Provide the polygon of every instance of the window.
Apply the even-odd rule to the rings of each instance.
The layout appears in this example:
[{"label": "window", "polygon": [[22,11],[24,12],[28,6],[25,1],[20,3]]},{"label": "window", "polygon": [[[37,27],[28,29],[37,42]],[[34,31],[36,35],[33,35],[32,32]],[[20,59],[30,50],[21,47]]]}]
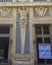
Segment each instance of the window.
[{"label": "window", "polygon": [[42,26],[36,26],[36,34],[42,34],[41,27]]},{"label": "window", "polygon": [[49,34],[49,29],[48,25],[36,25],[36,34]]},{"label": "window", "polygon": [[0,34],[7,34],[5,33],[9,34],[10,31],[9,26],[0,26]]},{"label": "window", "polygon": [[44,37],[44,43],[50,43],[50,37]]},{"label": "window", "polygon": [[[50,40],[50,39],[49,26],[50,25],[45,25],[47,24],[43,25],[35,25],[36,31],[36,36],[37,48],[37,55],[38,63],[41,64],[52,64],[52,59],[47,59],[39,58],[39,50],[38,45],[40,44],[44,44],[44,45],[48,44],[49,45],[50,43],[51,49],[52,50],[52,46]],[[52,51],[50,52],[52,53]]]},{"label": "window", "polygon": [[45,34],[49,34],[49,27],[46,25],[44,25],[43,28],[43,33]]},{"label": "window", "polygon": [[43,43],[43,41],[41,37],[37,37],[37,39],[36,37],[37,43]]}]

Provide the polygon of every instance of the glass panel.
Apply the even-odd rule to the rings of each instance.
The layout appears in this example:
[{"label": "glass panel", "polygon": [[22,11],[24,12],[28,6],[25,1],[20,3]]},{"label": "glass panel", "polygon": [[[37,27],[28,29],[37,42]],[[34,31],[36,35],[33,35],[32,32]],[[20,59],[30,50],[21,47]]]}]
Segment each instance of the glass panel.
[{"label": "glass panel", "polygon": [[37,41],[37,43],[43,43],[43,41],[41,37],[36,39]]},{"label": "glass panel", "polygon": [[44,39],[44,43],[50,43],[50,38],[49,37],[45,37]]},{"label": "glass panel", "polygon": [[46,61],[47,64],[52,64],[52,59],[49,59],[47,60]]},{"label": "glass panel", "polygon": [[0,60],[5,59],[9,58],[8,57],[8,53],[9,43],[9,37],[0,37]]},{"label": "glass panel", "polygon": [[10,27],[8,26],[0,26],[0,34],[5,33],[10,33]]},{"label": "glass panel", "polygon": [[37,25],[36,28],[36,34],[42,34],[41,28],[42,27]]},{"label": "glass panel", "polygon": [[45,64],[45,60],[43,59],[38,59],[38,63],[41,64]]},{"label": "glass panel", "polygon": [[43,27],[43,34],[49,34],[49,27],[45,25]]}]

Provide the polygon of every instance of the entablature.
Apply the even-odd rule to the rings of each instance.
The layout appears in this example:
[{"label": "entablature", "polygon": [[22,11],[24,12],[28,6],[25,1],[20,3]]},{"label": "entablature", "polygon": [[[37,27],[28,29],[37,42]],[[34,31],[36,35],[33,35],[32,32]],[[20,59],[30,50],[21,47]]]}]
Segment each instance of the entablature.
[{"label": "entablature", "polygon": [[52,2],[31,2],[33,3],[29,2],[23,2],[25,3],[21,2],[3,2],[1,3],[0,1],[0,7],[4,7],[7,6],[11,7],[15,7],[19,6],[17,7],[22,6],[52,6]]}]

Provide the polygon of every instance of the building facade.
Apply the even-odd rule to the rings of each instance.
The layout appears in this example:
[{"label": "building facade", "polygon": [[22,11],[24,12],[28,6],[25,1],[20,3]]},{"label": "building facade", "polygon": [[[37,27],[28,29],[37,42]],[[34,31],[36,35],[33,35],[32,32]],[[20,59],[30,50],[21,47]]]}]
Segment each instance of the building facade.
[{"label": "building facade", "polygon": [[30,65],[45,64],[52,64],[52,1],[50,0],[0,0],[0,63],[7,63],[10,59],[12,63],[12,65]]}]

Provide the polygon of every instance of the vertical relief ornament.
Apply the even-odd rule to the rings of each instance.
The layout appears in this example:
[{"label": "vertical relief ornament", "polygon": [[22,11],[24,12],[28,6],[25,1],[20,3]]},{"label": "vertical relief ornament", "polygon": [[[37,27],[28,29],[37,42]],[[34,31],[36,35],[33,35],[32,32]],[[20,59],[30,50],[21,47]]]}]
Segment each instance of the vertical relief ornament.
[{"label": "vertical relief ornament", "polygon": [[24,54],[24,51],[25,47],[24,49],[25,45],[25,37],[26,29],[27,19],[26,14],[27,16],[27,11],[21,11],[20,14],[21,16],[20,21],[21,33],[21,53]]}]

